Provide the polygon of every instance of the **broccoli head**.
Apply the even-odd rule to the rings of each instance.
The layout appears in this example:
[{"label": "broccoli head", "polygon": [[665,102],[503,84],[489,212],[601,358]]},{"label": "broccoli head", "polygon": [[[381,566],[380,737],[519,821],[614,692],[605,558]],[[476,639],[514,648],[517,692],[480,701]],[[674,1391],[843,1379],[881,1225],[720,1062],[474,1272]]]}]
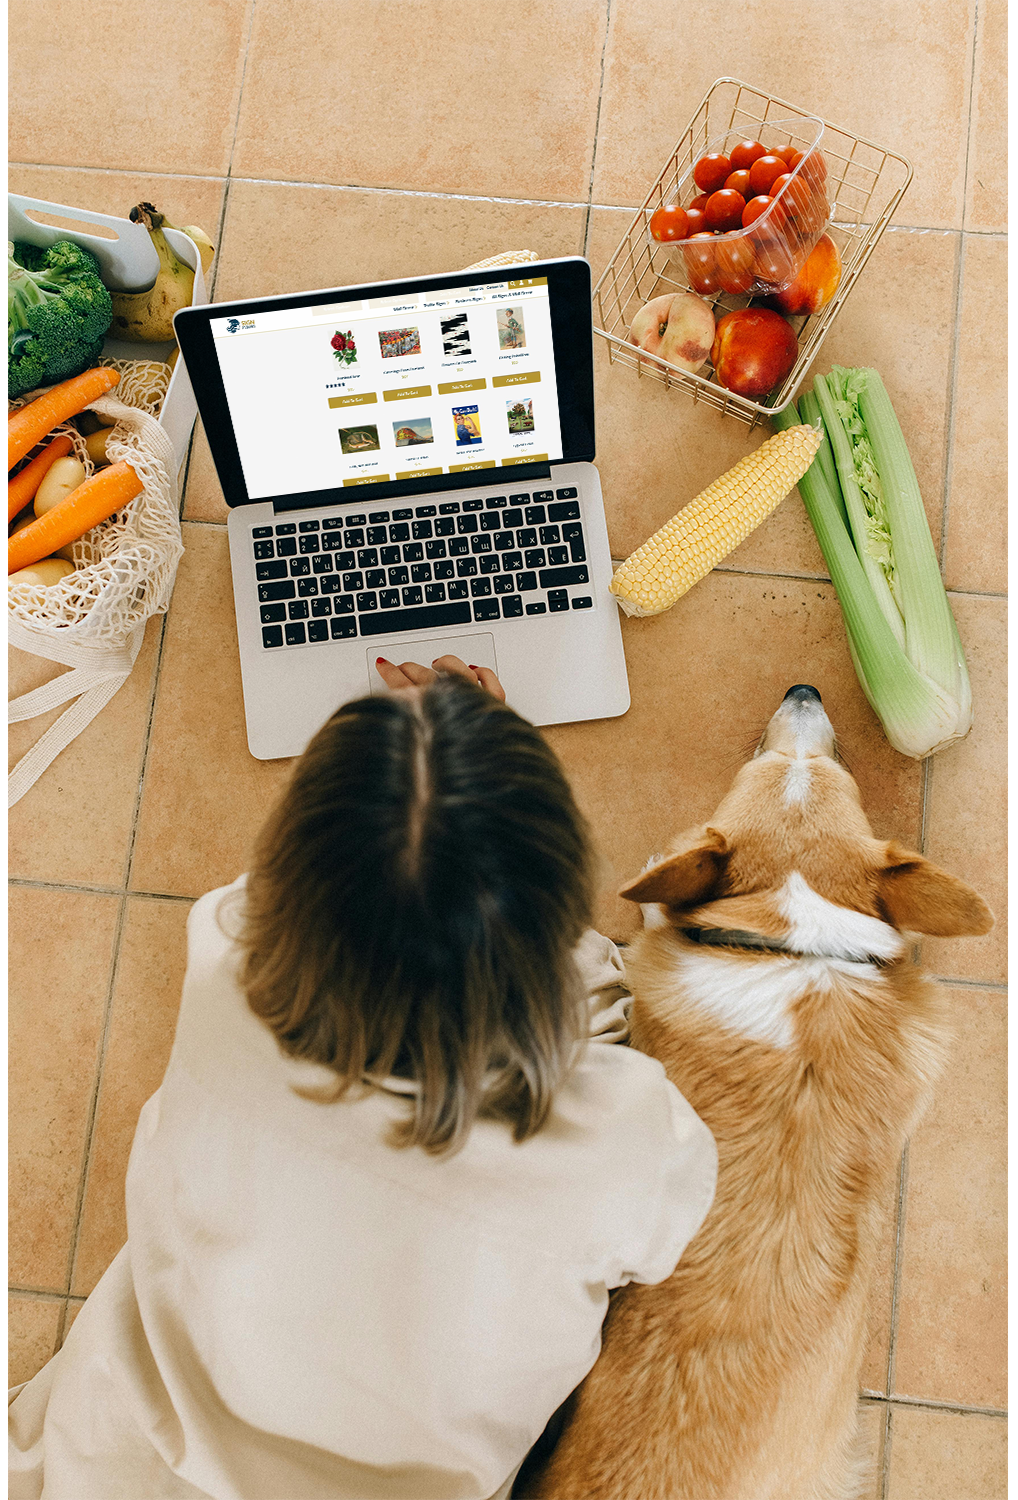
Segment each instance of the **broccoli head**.
[{"label": "broccoli head", "polygon": [[88,250],[63,239],[44,249],[25,243],[8,243],[9,261],[8,311],[9,398],[43,385],[53,384],[85,371],[98,359],[113,316],[110,294],[100,279],[98,262]]}]

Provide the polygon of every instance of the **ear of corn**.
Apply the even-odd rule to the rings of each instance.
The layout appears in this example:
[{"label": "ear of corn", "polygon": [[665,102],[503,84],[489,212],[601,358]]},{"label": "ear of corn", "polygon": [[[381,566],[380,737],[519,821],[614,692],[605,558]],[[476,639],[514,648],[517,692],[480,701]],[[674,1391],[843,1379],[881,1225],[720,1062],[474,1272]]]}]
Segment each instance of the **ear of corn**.
[{"label": "ear of corn", "polygon": [[699,494],[617,568],[609,588],[627,615],[648,616],[664,612],[711,570],[771,514],[808,469],[821,443],[821,432],[810,425],[796,425],[772,436]]}]

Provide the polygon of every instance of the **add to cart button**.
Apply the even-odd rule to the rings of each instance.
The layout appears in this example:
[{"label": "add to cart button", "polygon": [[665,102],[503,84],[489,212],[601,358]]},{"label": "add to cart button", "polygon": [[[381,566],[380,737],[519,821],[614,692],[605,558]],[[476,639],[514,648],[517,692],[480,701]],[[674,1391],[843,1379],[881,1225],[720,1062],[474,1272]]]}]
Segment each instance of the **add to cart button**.
[{"label": "add to cart button", "polygon": [[507,375],[494,377],[492,381],[493,388],[540,382],[540,371],[528,371]]},{"label": "add to cart button", "polygon": [[543,462],[549,462],[548,454],[528,454],[524,456],[507,458],[502,460],[502,467],[524,464]]},{"label": "add to cart button", "polygon": [[367,404],[374,404],[378,401],[375,393],[361,393],[329,398],[328,404],[331,409]]},{"label": "add to cart button", "polygon": [[451,473],[464,472],[492,468],[496,466],[493,460],[450,466],[448,472]]},{"label": "add to cart button", "polygon": [[443,473],[443,469],[439,467],[401,471],[397,471],[395,477],[398,480],[418,477],[439,475]]},{"label": "add to cart button", "polygon": [[383,391],[383,398],[385,402],[407,399],[416,399],[431,396],[432,392],[430,385],[403,387]]},{"label": "add to cart button", "polygon": [[372,484],[381,482],[385,482],[389,480],[389,474],[374,474],[367,476],[344,479],[343,486],[348,487],[366,484]]},{"label": "add to cart button", "polygon": [[442,395],[453,394],[467,391],[484,389],[486,385],[485,377],[445,383],[439,383],[437,392]]}]

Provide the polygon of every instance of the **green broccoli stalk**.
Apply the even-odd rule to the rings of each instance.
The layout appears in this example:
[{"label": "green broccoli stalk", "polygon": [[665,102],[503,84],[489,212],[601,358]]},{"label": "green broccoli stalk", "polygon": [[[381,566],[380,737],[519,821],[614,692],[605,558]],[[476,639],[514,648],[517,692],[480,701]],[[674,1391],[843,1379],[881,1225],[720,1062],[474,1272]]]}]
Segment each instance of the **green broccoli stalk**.
[{"label": "green broccoli stalk", "polygon": [[8,243],[8,297],[9,397],[15,397],[39,386],[54,384],[84,371],[97,361],[112,319],[111,295],[100,279],[98,263],[89,251],[70,241],[59,241],[44,250],[26,243]]}]

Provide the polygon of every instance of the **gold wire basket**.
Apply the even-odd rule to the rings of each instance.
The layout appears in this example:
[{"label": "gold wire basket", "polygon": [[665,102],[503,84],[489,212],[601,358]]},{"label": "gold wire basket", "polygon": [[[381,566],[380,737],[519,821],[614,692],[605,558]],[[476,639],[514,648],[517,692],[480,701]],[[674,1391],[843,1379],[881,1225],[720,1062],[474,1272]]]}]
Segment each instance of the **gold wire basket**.
[{"label": "gold wire basket", "polygon": [[[718,382],[710,365],[696,376],[628,342],[628,329],[640,305],[668,291],[691,291],[682,259],[672,257],[669,245],[652,243],[646,230],[651,212],[678,199],[678,190],[709,143],[733,130],[775,146],[790,142],[805,152],[817,141],[817,117],[739,80],[721,77],[711,86],[593,290],[594,332],[607,341],[610,361],[634,368],[640,377],[657,380],[752,427],[792,401],[832,322],[851,291],[912,178],[912,166],[905,158],[823,121],[819,144],[828,167],[827,189],[831,215],[826,230],[837,246],[842,260],[842,276],[833,299],[814,315],[788,318],[800,344],[796,363],[782,385],[762,403],[730,392]],[[717,316],[749,304],[751,297],[720,292],[706,298]]]}]

